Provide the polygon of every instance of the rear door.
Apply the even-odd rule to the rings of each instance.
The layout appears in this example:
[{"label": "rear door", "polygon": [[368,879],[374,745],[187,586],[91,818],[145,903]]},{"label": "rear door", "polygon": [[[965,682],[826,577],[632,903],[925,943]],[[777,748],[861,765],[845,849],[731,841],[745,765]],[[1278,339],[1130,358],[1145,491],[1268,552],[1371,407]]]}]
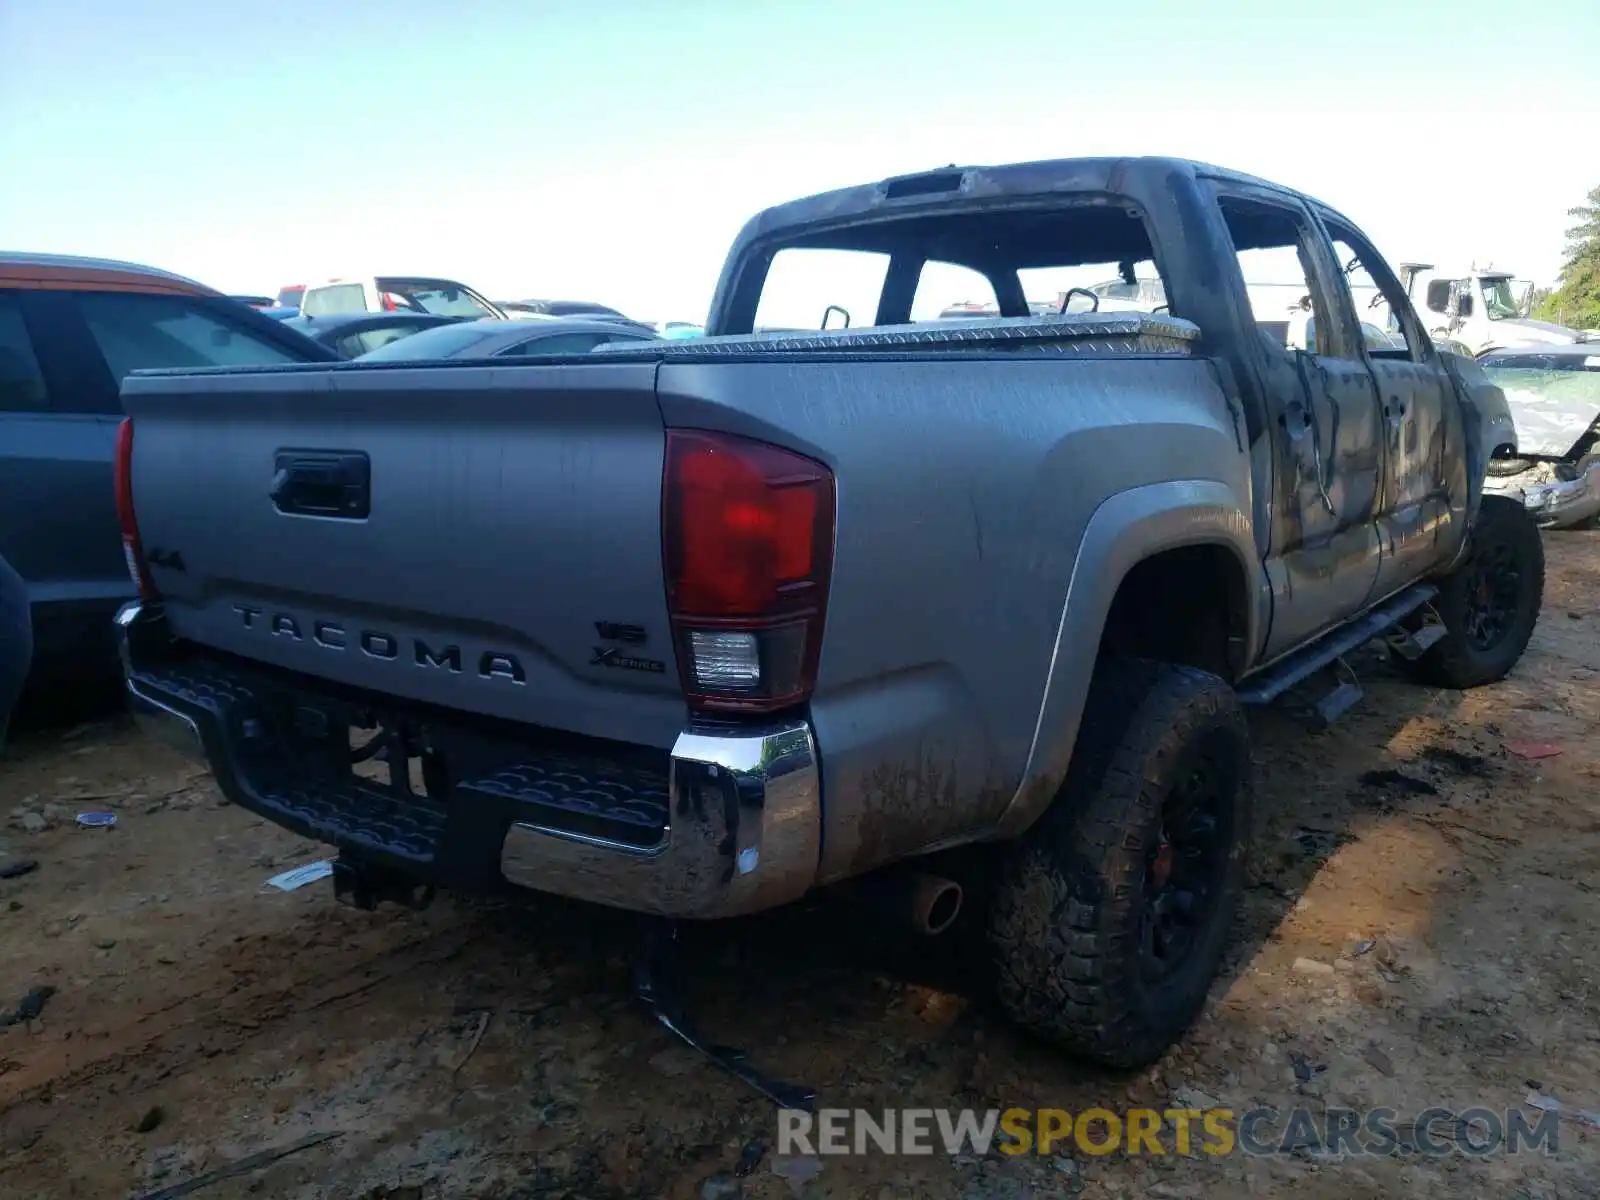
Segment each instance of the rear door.
[{"label": "rear door", "polygon": [[225,300],[210,297],[81,291],[69,294],[110,377],[113,394],[123,378],[133,370],[220,366],[254,366],[337,359],[337,355],[271,320]]},{"label": "rear door", "polygon": [[1238,257],[1245,294],[1242,301],[1257,323],[1256,349],[1272,444],[1271,543],[1265,562],[1275,601],[1266,654],[1274,657],[1362,610],[1380,569],[1374,517],[1381,466],[1381,440],[1378,406],[1371,375],[1350,340],[1360,336],[1347,328],[1330,289],[1328,257],[1310,213],[1295,197],[1230,182],[1218,185],[1219,206]]},{"label": "rear door", "polygon": [[1404,342],[1400,347],[1363,346],[1360,352],[1375,382],[1383,421],[1383,473],[1376,519],[1385,555],[1376,588],[1377,598],[1393,593],[1450,558],[1464,533],[1468,500],[1464,419],[1448,374],[1410,312],[1400,285],[1365,238],[1335,215],[1324,212],[1322,218],[1345,282],[1341,299],[1353,306],[1358,295],[1367,295],[1370,311],[1393,310]]},{"label": "rear door", "polygon": [[111,470],[116,426],[122,415],[114,383],[101,365],[68,293],[33,289],[0,290],[0,552],[28,584],[35,620],[36,660],[49,671],[61,658],[113,658],[109,611],[134,592],[123,556],[113,499]]},{"label": "rear door", "polygon": [[226,298],[129,292],[95,292],[67,287],[0,291],[0,375],[11,381],[0,388],[0,536],[0,550],[30,585],[42,658],[112,659],[111,612],[134,592],[123,554],[112,489],[112,468],[116,429],[124,414],[118,392],[122,377],[144,368],[289,363],[334,356]]}]

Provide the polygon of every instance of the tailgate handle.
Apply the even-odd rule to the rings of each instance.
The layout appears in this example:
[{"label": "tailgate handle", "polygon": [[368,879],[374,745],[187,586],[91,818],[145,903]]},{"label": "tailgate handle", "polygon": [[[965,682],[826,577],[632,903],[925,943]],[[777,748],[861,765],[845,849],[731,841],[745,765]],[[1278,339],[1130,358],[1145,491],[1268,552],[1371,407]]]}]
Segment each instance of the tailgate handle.
[{"label": "tailgate handle", "polygon": [[370,514],[370,460],[364,452],[281,450],[275,455],[275,469],[269,495],[278,511],[286,514],[345,519],[366,519]]}]

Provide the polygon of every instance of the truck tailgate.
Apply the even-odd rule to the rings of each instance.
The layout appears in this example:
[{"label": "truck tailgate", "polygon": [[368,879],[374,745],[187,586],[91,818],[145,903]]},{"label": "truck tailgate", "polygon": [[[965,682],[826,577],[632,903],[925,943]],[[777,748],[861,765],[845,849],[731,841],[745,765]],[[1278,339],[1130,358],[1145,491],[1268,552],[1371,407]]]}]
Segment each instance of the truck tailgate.
[{"label": "truck tailgate", "polygon": [[175,634],[206,646],[372,691],[574,732],[666,747],[682,728],[685,711],[671,644],[662,571],[660,521],[664,436],[650,362],[377,367],[134,375],[123,384],[124,403],[135,424],[131,487],[142,541]]}]

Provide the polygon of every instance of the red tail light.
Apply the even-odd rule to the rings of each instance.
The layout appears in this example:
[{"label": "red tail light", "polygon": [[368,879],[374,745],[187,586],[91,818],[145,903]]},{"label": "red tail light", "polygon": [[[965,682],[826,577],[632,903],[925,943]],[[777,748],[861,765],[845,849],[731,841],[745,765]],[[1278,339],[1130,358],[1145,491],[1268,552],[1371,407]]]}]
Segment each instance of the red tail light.
[{"label": "red tail light", "polygon": [[152,601],[158,598],[158,593],[152,582],[140,539],[133,503],[131,469],[134,430],[132,418],[124,418],[118,427],[114,464],[114,487],[125,556],[130,576],[137,587],[142,600]]},{"label": "red tail light", "polygon": [[835,482],[830,469],[811,459],[767,444],[720,433],[686,430],[668,432],[664,476],[664,561],[669,605],[680,669],[691,705],[704,709],[763,712],[803,703],[811,694],[819,655],[834,548]]}]

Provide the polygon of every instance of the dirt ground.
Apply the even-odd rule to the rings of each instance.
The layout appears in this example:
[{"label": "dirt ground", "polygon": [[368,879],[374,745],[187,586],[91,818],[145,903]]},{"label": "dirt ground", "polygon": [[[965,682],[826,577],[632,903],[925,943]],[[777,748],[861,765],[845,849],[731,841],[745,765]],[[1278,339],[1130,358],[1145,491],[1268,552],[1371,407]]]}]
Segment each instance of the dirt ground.
[{"label": "dirt ground", "polygon": [[[1600,1198],[1600,1129],[1563,1116],[1557,1152],[1333,1160],[1304,1150],[1278,1156],[1061,1156],[778,1159],[763,1144],[776,1132],[772,1106],[671,1039],[632,1000],[627,951],[634,930],[623,917],[548,900],[516,905],[442,897],[429,910],[362,913],[336,906],[327,881],[288,894],[263,888],[266,877],[326,853],[222,802],[204,774],[114,722],[26,736],[0,769],[0,852],[37,859],[36,871],[0,881],[0,1010],[39,986],[54,987],[37,1018],[0,1027],[0,1196],[139,1197],[315,1135],[337,1135],[199,1191],[203,1198],[736,1197],[1306,1196],[1328,1200],[1446,1196]],[[1198,1090],[1230,1107],[1522,1110],[1530,1089],[1577,1109],[1600,1109],[1600,752],[1591,740],[1600,721],[1600,543],[1593,534],[1551,534],[1545,614],[1529,653],[1510,682],[1466,695],[1404,684],[1375,652],[1353,659],[1369,697],[1330,733],[1310,736],[1279,713],[1256,720],[1259,824],[1250,886],[1229,967],[1198,1026],[1156,1069],[1130,1077],[1094,1072],[1020,1039],[975,1002],[918,975],[933,959],[920,947],[896,956],[835,910],[792,912],[704,931],[690,939],[691,1009],[706,1027],[780,1077],[813,1085],[827,1106],[1127,1108]],[[115,829],[75,829],[71,817],[84,808],[116,811]],[[1560,747],[1555,757],[1521,758],[1530,740]]]}]

